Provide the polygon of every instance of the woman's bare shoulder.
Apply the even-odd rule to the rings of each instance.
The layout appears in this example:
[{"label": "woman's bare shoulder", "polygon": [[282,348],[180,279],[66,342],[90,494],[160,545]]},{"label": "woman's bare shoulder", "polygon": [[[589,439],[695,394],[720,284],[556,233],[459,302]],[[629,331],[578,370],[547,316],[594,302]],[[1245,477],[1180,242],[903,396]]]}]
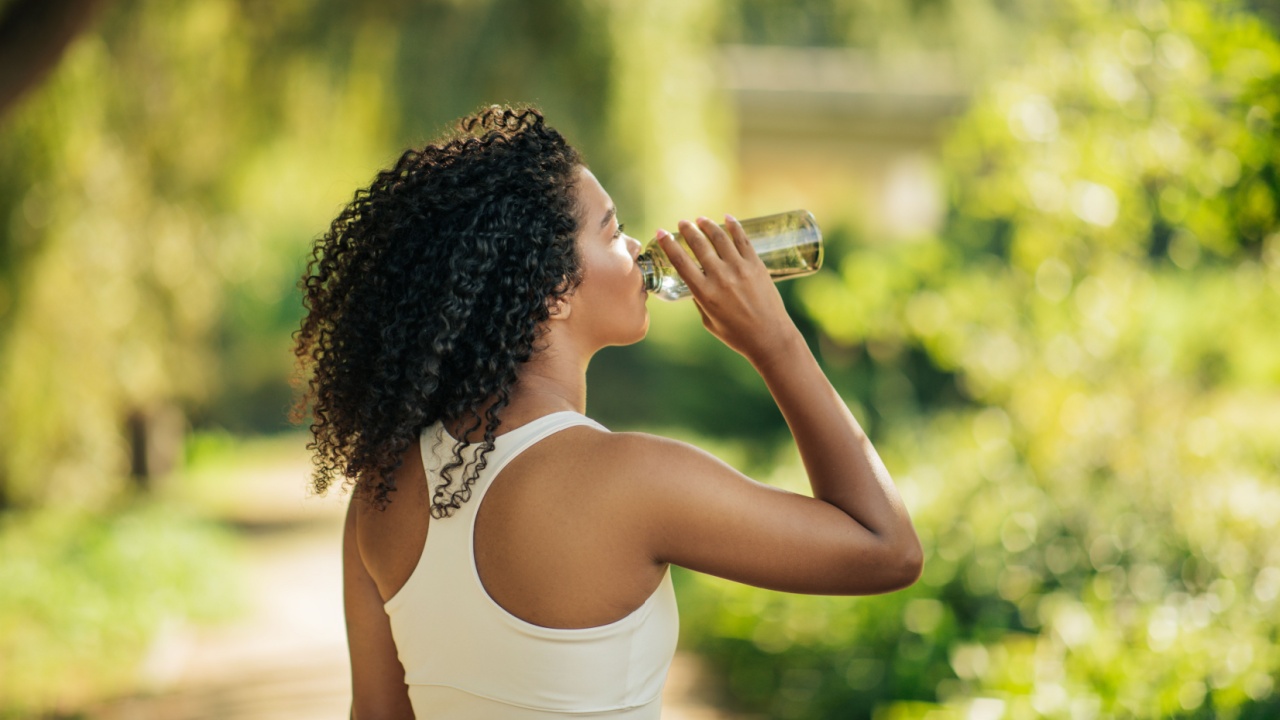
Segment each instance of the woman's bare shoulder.
[{"label": "woman's bare shoulder", "polygon": [[577,443],[582,449],[582,456],[597,481],[612,479],[630,491],[647,489],[660,492],[673,483],[684,483],[693,478],[710,476],[733,482],[749,481],[744,475],[714,455],[688,442],[654,433],[638,431],[603,432],[595,429],[588,429],[578,435]]},{"label": "woman's bare shoulder", "polygon": [[598,460],[608,463],[624,462],[639,463],[643,466],[684,459],[716,460],[713,455],[687,442],[658,434],[640,431],[605,431],[584,425],[576,435],[575,441],[589,447],[592,453]]}]

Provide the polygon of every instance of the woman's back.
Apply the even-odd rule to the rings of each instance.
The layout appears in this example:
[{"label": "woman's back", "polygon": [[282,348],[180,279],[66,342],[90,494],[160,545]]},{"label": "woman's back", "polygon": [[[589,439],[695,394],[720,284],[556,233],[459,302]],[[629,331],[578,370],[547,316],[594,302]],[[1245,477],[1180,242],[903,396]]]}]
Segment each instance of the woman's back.
[{"label": "woman's back", "polygon": [[[425,430],[416,448],[407,453],[397,485],[405,495],[376,517],[355,517],[354,541],[382,596],[414,709],[423,717],[426,708],[445,717],[514,717],[525,709],[562,714],[591,712],[619,718],[657,718],[661,688],[675,647],[678,615],[666,565],[634,557],[634,544],[619,541],[620,514],[625,510],[608,488],[624,481],[608,450],[609,431],[574,411],[551,413],[500,433],[467,503],[450,517],[427,521],[430,494],[454,441],[440,422]],[[407,547],[423,550],[415,563]]]}]

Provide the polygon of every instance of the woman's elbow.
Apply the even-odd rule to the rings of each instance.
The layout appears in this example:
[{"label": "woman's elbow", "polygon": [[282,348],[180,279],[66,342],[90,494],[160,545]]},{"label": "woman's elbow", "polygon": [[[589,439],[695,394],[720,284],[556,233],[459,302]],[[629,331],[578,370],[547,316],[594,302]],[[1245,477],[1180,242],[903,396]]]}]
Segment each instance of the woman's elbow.
[{"label": "woman's elbow", "polygon": [[923,569],[923,551],[917,539],[913,537],[909,541],[885,546],[870,572],[865,564],[866,558],[862,558],[862,566],[854,568],[848,573],[851,585],[846,591],[850,594],[879,594],[892,592],[904,589],[914,584],[921,576]]},{"label": "woman's elbow", "polygon": [[913,536],[905,549],[898,553],[899,574],[897,586],[891,590],[899,590],[910,586],[917,582],[922,575],[924,564],[924,556],[923,549],[918,539]]}]

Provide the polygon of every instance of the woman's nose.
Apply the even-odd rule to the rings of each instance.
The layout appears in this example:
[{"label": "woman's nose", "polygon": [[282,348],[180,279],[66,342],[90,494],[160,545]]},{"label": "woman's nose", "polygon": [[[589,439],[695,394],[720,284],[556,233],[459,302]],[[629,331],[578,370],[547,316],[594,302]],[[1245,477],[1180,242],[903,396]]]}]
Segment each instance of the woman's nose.
[{"label": "woman's nose", "polygon": [[629,250],[633,258],[638,258],[642,247],[641,243],[635,238],[628,235],[627,240]]}]

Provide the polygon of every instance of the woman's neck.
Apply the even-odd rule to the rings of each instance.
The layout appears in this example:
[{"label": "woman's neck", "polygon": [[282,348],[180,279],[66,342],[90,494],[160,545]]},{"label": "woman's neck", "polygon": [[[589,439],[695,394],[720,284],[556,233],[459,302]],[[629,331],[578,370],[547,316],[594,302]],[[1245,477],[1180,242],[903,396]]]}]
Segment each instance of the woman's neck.
[{"label": "woman's neck", "polygon": [[508,410],[513,418],[517,414],[526,414],[537,417],[556,411],[569,410],[584,413],[586,408],[586,371],[589,358],[579,358],[573,353],[555,352],[548,349],[539,353],[521,368],[517,382],[512,388],[510,401],[504,415]]},{"label": "woman's neck", "polygon": [[[517,382],[511,387],[509,403],[500,412],[501,424],[496,432],[500,435],[543,416],[559,411],[573,411],[584,415],[586,407],[586,364],[567,360],[563,354],[558,357],[543,352],[522,367]],[[472,423],[471,417],[445,421],[446,428],[455,437]],[[467,442],[482,442],[484,435],[483,420],[481,426],[468,434]],[[481,406],[479,412],[483,419],[485,411],[497,401],[492,399]]]}]

